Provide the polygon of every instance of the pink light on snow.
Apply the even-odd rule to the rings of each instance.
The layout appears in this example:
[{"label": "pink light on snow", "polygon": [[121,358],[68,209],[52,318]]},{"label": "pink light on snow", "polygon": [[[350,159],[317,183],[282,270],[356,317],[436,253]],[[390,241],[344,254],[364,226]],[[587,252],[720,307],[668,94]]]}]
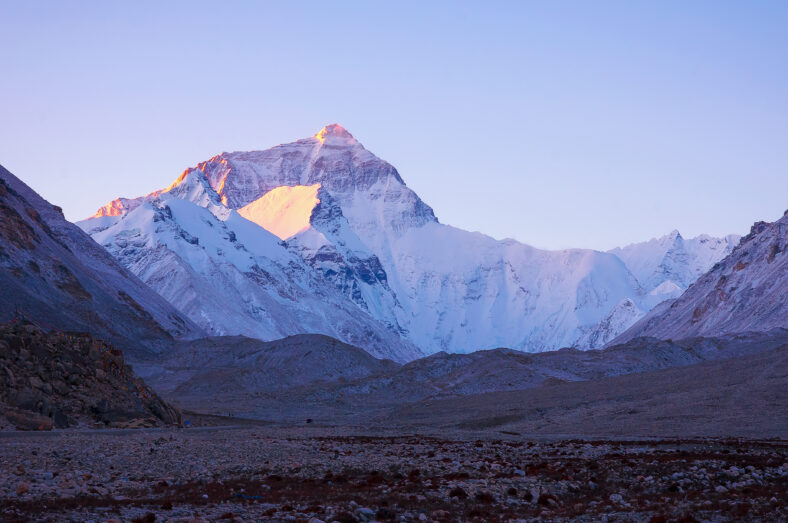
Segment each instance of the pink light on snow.
[{"label": "pink light on snow", "polygon": [[314,208],[320,201],[317,194],[320,187],[320,183],[308,186],[281,186],[271,190],[258,199],[239,209],[239,214],[279,237],[280,239],[285,240],[309,228],[311,215]]}]

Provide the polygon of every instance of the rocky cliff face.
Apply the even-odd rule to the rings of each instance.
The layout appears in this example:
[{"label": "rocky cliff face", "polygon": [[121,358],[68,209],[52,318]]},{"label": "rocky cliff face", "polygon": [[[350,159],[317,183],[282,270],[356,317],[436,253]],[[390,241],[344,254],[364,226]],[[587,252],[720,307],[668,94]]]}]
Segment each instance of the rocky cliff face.
[{"label": "rocky cliff face", "polygon": [[99,424],[103,426],[127,427],[180,424],[181,413],[162,400],[125,364],[122,352],[91,336],[83,333],[46,332],[31,324],[17,324],[0,327],[0,419],[5,418],[6,424],[18,429],[35,430]]},{"label": "rocky cliff face", "polygon": [[[331,124],[312,137],[262,151],[223,153],[184,172],[170,187],[140,198],[115,200],[80,225],[124,264],[193,320],[216,333],[241,334],[267,339],[311,330],[297,329],[298,322],[316,331],[366,348],[371,345],[375,354],[404,362],[415,354],[394,346],[388,353],[363,340],[382,326],[392,337],[375,334],[383,344],[395,339],[429,353],[438,351],[463,352],[505,346],[527,351],[549,350],[563,346],[598,347],[617,335],[658,302],[615,254],[586,250],[544,251],[510,240],[502,241],[440,224],[429,206],[407,187],[394,167],[370,153],[342,127]],[[277,290],[310,275],[324,284],[324,296],[334,296],[334,322],[344,313],[353,318],[354,326],[335,330],[314,321],[288,322],[279,317],[264,317],[277,309],[262,297],[247,299],[250,294],[272,296],[273,286],[261,288],[260,282],[236,277],[204,289],[205,297],[199,307],[192,304],[198,292],[176,293],[175,288],[187,288],[196,281],[217,281],[217,258],[212,255],[216,234],[242,236],[233,228],[242,226],[233,216],[236,211],[277,233],[284,244],[269,238],[257,265],[269,274],[276,274]],[[196,254],[185,256],[160,234],[163,227],[144,206],[182,207],[179,200],[211,211],[202,221],[218,220],[224,223],[198,233],[188,220],[174,213],[173,225],[188,231]],[[314,294],[318,284],[298,285],[301,298]],[[171,267],[179,267],[183,276],[176,287]],[[258,309],[232,307],[240,298]],[[231,249],[221,246],[221,260],[229,261]],[[275,261],[282,269],[273,270],[263,258]],[[324,308],[308,307],[322,317]],[[127,238],[138,238],[130,249]],[[239,243],[252,251],[250,241]],[[202,261],[206,255],[215,259],[210,263]],[[274,204],[281,215],[272,212]]]},{"label": "rocky cliff face", "polygon": [[774,223],[757,222],[729,255],[704,274],[677,299],[663,303],[619,337],[616,342],[625,341],[638,336],[650,336],[666,339],[701,335],[714,336],[752,331],[761,332],[776,328],[788,328],[788,213]]},{"label": "rocky cliff face", "polygon": [[3,298],[0,302],[0,322],[6,322],[17,316],[22,316],[55,329],[91,332],[136,355],[142,356],[161,351],[170,345],[174,338],[199,336],[203,331],[154,291],[150,289],[79,228],[65,220],[60,209],[47,202],[5,169],[0,166],[0,286],[3,290]]}]

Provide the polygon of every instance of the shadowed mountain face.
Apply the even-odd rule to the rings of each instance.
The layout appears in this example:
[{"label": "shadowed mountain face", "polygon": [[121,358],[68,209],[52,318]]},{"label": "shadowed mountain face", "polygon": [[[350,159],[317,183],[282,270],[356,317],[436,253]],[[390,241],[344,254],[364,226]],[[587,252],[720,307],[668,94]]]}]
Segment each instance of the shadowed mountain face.
[{"label": "shadowed mountain face", "polygon": [[201,329],[119,264],[99,245],[77,227],[65,220],[60,209],[47,202],[12,174],[0,166],[0,284],[3,294],[0,304],[0,322],[7,322],[18,314],[47,328],[88,332],[112,342],[131,354],[142,355],[158,352],[169,346],[175,337],[192,337],[203,334]]},{"label": "shadowed mountain face", "polygon": [[679,298],[660,305],[611,343],[617,343],[641,336],[675,339],[692,336],[715,336],[752,331],[766,331],[777,328],[788,328],[788,211],[782,218],[773,223],[757,222],[731,253],[700,278]]}]

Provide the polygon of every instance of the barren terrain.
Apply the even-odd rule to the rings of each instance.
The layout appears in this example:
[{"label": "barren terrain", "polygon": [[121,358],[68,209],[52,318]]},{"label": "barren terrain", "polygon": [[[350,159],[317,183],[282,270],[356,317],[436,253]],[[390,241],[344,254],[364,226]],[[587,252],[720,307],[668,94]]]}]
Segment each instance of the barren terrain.
[{"label": "barren terrain", "polygon": [[0,441],[0,515],[4,521],[311,521],[496,521],[539,520],[562,521],[780,521],[788,517],[788,449],[784,442],[745,440],[564,440],[548,437],[532,438],[501,432],[476,433],[452,431],[442,438],[378,431],[359,436],[364,430],[309,426],[295,427],[200,428],[3,434]]}]

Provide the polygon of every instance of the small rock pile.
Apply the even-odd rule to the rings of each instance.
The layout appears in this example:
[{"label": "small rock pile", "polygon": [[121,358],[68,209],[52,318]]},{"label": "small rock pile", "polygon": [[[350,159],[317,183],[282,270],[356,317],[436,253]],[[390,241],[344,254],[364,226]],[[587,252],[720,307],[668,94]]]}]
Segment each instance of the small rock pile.
[{"label": "small rock pile", "polygon": [[13,325],[0,326],[0,428],[26,430],[46,430],[76,426],[111,427],[133,427],[178,424],[182,421],[180,412],[160,399],[142,380],[134,376],[131,368],[125,364],[122,353],[102,341],[85,334],[57,332],[46,332],[32,324],[17,323]]}]

